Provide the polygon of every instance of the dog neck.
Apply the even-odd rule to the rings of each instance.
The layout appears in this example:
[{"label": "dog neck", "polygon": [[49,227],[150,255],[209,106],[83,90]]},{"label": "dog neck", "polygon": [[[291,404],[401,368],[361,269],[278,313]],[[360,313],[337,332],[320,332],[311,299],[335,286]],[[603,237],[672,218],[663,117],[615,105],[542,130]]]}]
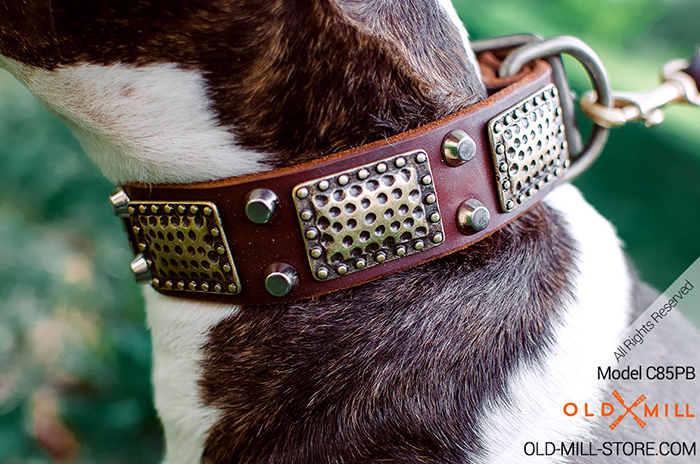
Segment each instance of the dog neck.
[{"label": "dog neck", "polygon": [[[553,394],[579,379],[547,358],[570,323],[565,315],[577,312],[574,263],[601,259],[575,246],[578,235],[589,241],[616,241],[610,228],[590,214],[586,221],[562,216],[549,208],[539,208],[468,250],[364,286],[297,304],[250,309],[172,300],[147,290],[146,299],[154,343],[156,404],[164,424],[169,462],[251,462],[390,461],[455,462],[488,458],[490,452],[535,423],[529,416],[515,416],[499,405],[510,401],[524,410],[533,391]],[[82,1],[81,9],[62,1],[30,0],[24,10],[8,5],[0,25],[1,62],[74,129],[89,154],[112,182],[197,182],[287,166],[400,133],[469,106],[486,96],[463,29],[448,1],[426,0],[403,2],[347,0],[171,2],[125,2],[117,7]],[[599,248],[611,273],[624,274],[624,263],[618,249]],[[551,430],[558,440],[575,435],[583,425],[574,419]],[[582,361],[575,345],[560,363]],[[29,10],[52,21],[22,21]],[[584,203],[573,192],[557,203]],[[595,391],[588,383],[576,390],[584,397]],[[563,338],[583,346],[581,338],[565,332]],[[626,285],[610,279],[602,287]],[[566,223],[579,225],[575,233]]]}]

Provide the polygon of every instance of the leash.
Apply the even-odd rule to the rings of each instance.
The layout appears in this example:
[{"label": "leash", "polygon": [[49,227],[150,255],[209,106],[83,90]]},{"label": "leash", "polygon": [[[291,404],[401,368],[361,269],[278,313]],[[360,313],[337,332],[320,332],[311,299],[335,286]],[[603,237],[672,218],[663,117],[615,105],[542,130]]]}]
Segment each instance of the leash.
[{"label": "leash", "polygon": [[[519,35],[474,42],[489,98],[431,124],[382,140],[293,167],[208,182],[181,185],[129,183],[117,188],[110,198],[116,214],[122,218],[135,258],[130,266],[138,282],[150,283],[157,291],[173,297],[252,305],[297,301],[356,286],[462,250],[488,236],[524,214],[560,184],[574,178],[591,166],[606,144],[609,129],[637,119],[652,124],[660,122],[660,108],[667,103],[681,101],[699,105],[700,57],[689,63],[669,63],[662,86],[648,94],[612,93],[605,67],[592,49],[574,37],[555,37],[547,40],[531,35]],[[596,123],[589,139],[584,145],[576,123],[575,106],[560,55],[569,54],[581,62],[589,74],[595,90],[582,98],[582,109]]]}]

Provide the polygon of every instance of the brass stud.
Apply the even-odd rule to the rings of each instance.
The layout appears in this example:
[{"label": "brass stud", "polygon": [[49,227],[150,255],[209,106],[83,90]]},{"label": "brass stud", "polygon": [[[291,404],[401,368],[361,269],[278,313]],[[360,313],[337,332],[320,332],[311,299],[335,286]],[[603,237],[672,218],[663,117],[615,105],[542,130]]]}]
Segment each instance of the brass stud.
[{"label": "brass stud", "polygon": [[442,234],[443,233],[437,233],[432,237],[432,241],[437,244],[442,242],[444,238]]},{"label": "brass stud", "polygon": [[230,264],[227,263],[223,265],[222,268],[224,271],[224,272],[228,273],[232,271],[232,268]]},{"label": "brass stud", "polygon": [[170,289],[172,289],[173,285],[172,281],[171,280],[167,280],[165,283],[165,288],[169,290]]},{"label": "brass stud", "polygon": [[309,190],[307,188],[303,187],[304,188],[301,188],[296,191],[296,195],[299,199],[303,199],[307,198],[309,194]]},{"label": "brass stud", "polygon": [[502,182],[502,187],[504,190],[508,190],[511,188],[511,184],[509,180],[507,179]]},{"label": "brass stud", "polygon": [[500,163],[499,164],[499,170],[504,173],[508,171],[508,165],[506,162],[502,162]]},{"label": "brass stud", "polygon": [[382,173],[386,172],[388,168],[386,164],[386,163],[382,163],[384,162],[378,164],[376,169],[378,173],[382,174]]},{"label": "brass stud", "polygon": [[358,179],[363,180],[367,179],[369,176],[369,171],[366,169],[360,169],[362,170],[358,171]]},{"label": "brass stud", "polygon": [[430,175],[426,175],[421,179],[421,183],[424,185],[428,185],[432,183],[432,179]]},{"label": "brass stud", "polygon": [[424,243],[421,239],[414,244],[414,248],[419,251],[424,249],[425,244]]},{"label": "brass stud", "polygon": [[218,249],[216,250],[219,255],[224,255],[226,252],[226,250],[224,246],[220,246],[216,248]]},{"label": "brass stud", "polygon": [[338,184],[342,186],[344,186],[348,184],[349,182],[349,177],[346,175],[341,175],[338,179]]},{"label": "brass stud", "polygon": [[146,206],[144,205],[140,205],[139,208],[139,212],[143,214],[146,212]]},{"label": "brass stud", "polygon": [[177,288],[180,290],[184,290],[185,286],[185,285],[184,281],[179,281],[177,284]]},{"label": "brass stud", "polygon": [[201,289],[206,292],[209,291],[209,284],[206,282],[205,282],[201,284]]},{"label": "brass stud", "polygon": [[136,225],[135,224],[132,228],[135,234],[139,234],[141,231],[142,230],[140,226]]},{"label": "brass stud", "polygon": [[400,157],[395,160],[395,166],[399,168],[401,168],[405,166],[406,165],[406,161],[404,157]]},{"label": "brass stud", "polygon": [[313,216],[313,214],[311,210],[305,209],[307,210],[303,210],[300,215],[301,218],[306,221],[310,220]]},{"label": "brass stud", "polygon": [[160,280],[157,278],[153,278],[151,283],[152,283],[153,286],[158,287],[160,284]]},{"label": "brass stud", "polygon": [[218,283],[216,285],[215,283],[214,289],[217,293],[221,293],[221,292],[223,289],[222,285]]},{"label": "brass stud", "polygon": [[403,246],[398,246],[396,250],[396,255],[400,256],[404,256],[406,253],[406,248]]},{"label": "brass stud", "polygon": [[380,252],[376,254],[375,260],[379,263],[383,263],[386,259],[386,255],[384,252]]},{"label": "brass stud", "polygon": [[440,221],[440,214],[436,212],[435,212],[430,215],[430,220],[432,223],[436,223]]},{"label": "brass stud", "polygon": [[159,208],[158,207],[157,205],[151,205],[151,209],[150,207],[152,213],[155,214],[157,213]]},{"label": "brass stud", "polygon": [[130,206],[127,208],[129,215],[133,215],[135,212],[135,208],[132,206]]},{"label": "brass stud", "polygon": [[321,257],[322,253],[322,252],[321,248],[317,247],[315,247],[311,249],[310,252],[311,257],[316,258],[317,258]]},{"label": "brass stud", "polygon": [[326,180],[324,180],[320,182],[319,181],[318,188],[321,191],[325,191],[330,187],[330,183]]},{"label": "brass stud", "polygon": [[188,288],[192,291],[196,291],[197,287],[197,285],[195,281],[191,281],[190,283],[189,281]]},{"label": "brass stud", "polygon": [[178,205],[178,211],[180,214],[184,214],[186,210],[185,209],[184,205]]},{"label": "brass stud", "polygon": [[426,204],[433,204],[435,203],[437,199],[435,194],[430,194],[426,196],[424,200]]},{"label": "brass stud", "polygon": [[212,236],[217,237],[221,234],[220,233],[219,229],[215,227],[216,228],[212,228],[211,231],[210,230]]},{"label": "brass stud", "polygon": [[320,268],[317,272],[317,277],[320,279],[325,279],[328,277],[329,273],[328,269],[324,268]]},{"label": "brass stud", "polygon": [[339,275],[343,275],[347,273],[348,269],[347,266],[343,265],[341,265],[337,267],[336,271]]},{"label": "brass stud", "polygon": [[230,285],[229,283],[227,290],[228,288],[229,293],[237,293],[237,287],[235,284],[231,283]]},{"label": "brass stud", "polygon": [[138,249],[141,251],[145,251],[147,248],[147,244],[143,242],[140,242],[138,246]]},{"label": "brass stud", "polygon": [[211,208],[207,206],[207,207],[204,208],[203,211],[206,216],[211,216],[213,212],[212,208]]},{"label": "brass stud", "polygon": [[427,160],[427,156],[425,155],[426,154],[421,152],[416,155],[416,160],[417,162],[422,164],[423,163]]},{"label": "brass stud", "polygon": [[191,205],[189,209],[190,213],[193,214],[193,215],[197,213],[198,209],[198,207],[194,205]]},{"label": "brass stud", "polygon": [[366,265],[366,261],[363,259],[357,259],[355,263],[355,267],[358,269],[363,269]]},{"label": "brass stud", "polygon": [[165,213],[170,214],[172,212],[173,208],[169,205],[165,205],[164,208]]},{"label": "brass stud", "polygon": [[318,232],[315,230],[317,229],[308,229],[305,234],[306,237],[311,240],[315,239],[318,235]]}]

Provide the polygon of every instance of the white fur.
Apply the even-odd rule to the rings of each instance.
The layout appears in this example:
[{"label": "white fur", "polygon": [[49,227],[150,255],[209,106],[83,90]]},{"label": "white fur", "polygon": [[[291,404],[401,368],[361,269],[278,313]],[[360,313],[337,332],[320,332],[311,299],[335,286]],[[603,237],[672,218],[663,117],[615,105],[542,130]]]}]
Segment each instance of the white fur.
[{"label": "white fur", "polygon": [[219,411],[203,405],[199,395],[198,383],[202,372],[202,355],[201,348],[206,341],[209,330],[222,320],[236,313],[240,307],[169,298],[159,294],[150,288],[145,289],[146,303],[153,344],[153,379],[155,394],[155,404],[164,427],[166,442],[165,464],[192,464],[200,461],[208,431],[218,421]]},{"label": "white fur", "polygon": [[0,63],[29,88],[39,100],[69,125],[83,145],[84,149],[112,182],[139,181],[157,183],[197,182],[239,175],[264,170],[263,154],[240,148],[236,145],[233,135],[216,123],[201,73],[193,70],[185,70],[174,64],[161,64],[137,67],[120,64],[106,66],[90,64],[62,67],[52,72],[28,66],[0,56]]},{"label": "white fur", "polygon": [[462,39],[467,54],[477,74],[481,77],[480,69],[475,55],[470,45],[469,35],[464,25],[460,19],[456,10],[451,0],[437,0],[438,4],[446,11],[450,19],[458,30]]},{"label": "white fur", "polygon": [[630,303],[631,280],[620,242],[612,225],[587,203],[576,188],[568,184],[560,187],[548,196],[544,203],[559,212],[568,223],[567,230],[575,241],[580,254],[574,265],[577,270],[574,282],[575,300],[567,303],[562,323],[555,327],[555,344],[545,358],[542,369],[535,366],[520,366],[509,379],[507,395],[511,404],[492,404],[487,407],[479,427],[487,455],[477,462],[489,463],[558,462],[557,457],[544,458],[540,455],[527,459],[522,448],[525,442],[555,442],[579,440],[585,437],[590,424],[583,416],[582,409],[576,417],[568,417],[563,414],[563,405],[573,401],[582,408],[584,402],[594,403],[600,400],[603,393],[602,383],[597,380],[597,367],[612,364],[618,336],[625,329]]}]

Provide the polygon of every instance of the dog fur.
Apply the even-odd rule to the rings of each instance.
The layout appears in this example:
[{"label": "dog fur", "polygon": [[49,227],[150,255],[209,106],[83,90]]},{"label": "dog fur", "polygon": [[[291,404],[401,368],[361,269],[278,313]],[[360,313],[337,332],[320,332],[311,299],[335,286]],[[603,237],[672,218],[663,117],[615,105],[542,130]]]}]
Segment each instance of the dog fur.
[{"label": "dog fur", "polygon": [[[155,402],[166,432],[166,463],[404,462],[409,463],[523,462],[522,453],[509,445],[527,439],[575,440],[595,434],[596,424],[584,418],[560,417],[561,402],[602,399],[603,387],[591,373],[595,366],[609,364],[620,333],[628,322],[637,286],[613,228],[568,184],[518,220],[465,251],[362,286],[299,303],[258,307],[239,307],[168,298],[145,288],[148,320],[153,336]],[[376,1],[350,0],[129,0],[115,4],[77,0],[30,0],[0,5],[0,62],[72,128],[93,160],[113,182],[194,182],[245,174],[299,163],[414,128],[469,106],[486,97],[464,28],[447,0]],[[636,298],[640,308],[650,300]]]}]

